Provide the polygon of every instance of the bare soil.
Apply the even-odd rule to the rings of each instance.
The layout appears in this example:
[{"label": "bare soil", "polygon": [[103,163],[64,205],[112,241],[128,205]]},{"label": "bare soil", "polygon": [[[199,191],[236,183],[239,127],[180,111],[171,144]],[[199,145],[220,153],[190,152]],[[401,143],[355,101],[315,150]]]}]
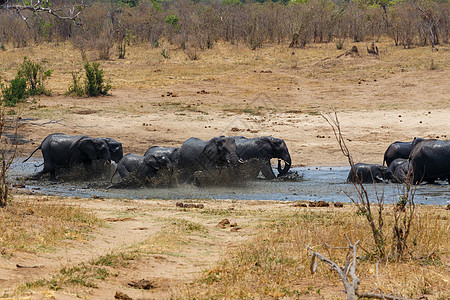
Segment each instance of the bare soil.
[{"label": "bare soil", "polygon": [[[219,135],[243,135],[249,137],[268,135],[284,139],[288,145],[294,166],[327,165],[343,165],[347,163],[337,145],[330,127],[320,114],[337,111],[348,146],[356,161],[382,164],[383,154],[388,145],[397,140],[407,141],[417,137],[449,139],[450,135],[450,76],[448,51],[433,52],[428,48],[406,50],[395,48],[386,43],[379,58],[365,54],[360,57],[339,56],[343,51],[336,50],[334,45],[320,45],[294,51],[285,47],[268,47],[256,51],[224,45],[200,54],[200,61],[190,61],[177,49],[171,50],[171,60],[164,60],[157,49],[149,49],[145,46],[131,46],[126,60],[102,61],[106,76],[112,79],[113,89],[110,96],[95,98],[76,98],[63,95],[70,82],[72,66],[81,66],[81,56],[68,44],[39,46],[0,52],[0,76],[10,80],[25,55],[36,60],[46,57],[55,76],[49,82],[54,95],[30,99],[20,112],[22,118],[20,132],[28,142],[21,148],[22,156],[27,156],[48,134],[59,132],[70,134],[85,134],[95,137],[111,137],[123,143],[124,152],[144,153],[150,145],[179,146],[192,135],[206,140]],[[229,250],[250,238],[264,220],[260,214],[250,214],[252,210],[269,211],[289,208],[286,204],[272,202],[222,201],[206,203],[207,207],[228,214],[204,215],[176,208],[174,201],[164,200],[139,201],[115,199],[66,199],[55,197],[62,205],[77,204],[94,212],[108,224],[93,232],[89,241],[74,242],[73,247],[58,249],[50,253],[29,253],[18,251],[11,258],[0,257],[0,289],[6,295],[13,295],[17,286],[44,278],[48,279],[63,267],[74,266],[106,254],[134,247],[162,232],[169,218],[190,220],[208,228],[208,234],[190,236],[180,245],[158,251],[150,251],[140,260],[132,261],[130,266],[116,269],[117,277],[96,283],[98,288],[83,288],[73,286],[56,291],[46,288],[36,289],[21,295],[36,298],[75,299],[111,299],[117,290],[139,299],[166,299],[213,265]],[[235,232],[215,226],[228,215],[243,229]],[[149,279],[157,287],[147,291],[129,287],[127,282]],[[332,287],[321,297],[339,292],[341,287]],[[438,67],[436,71],[430,69],[431,57]],[[17,199],[26,199],[40,196],[17,195]],[[18,269],[17,264],[28,267]]]}]

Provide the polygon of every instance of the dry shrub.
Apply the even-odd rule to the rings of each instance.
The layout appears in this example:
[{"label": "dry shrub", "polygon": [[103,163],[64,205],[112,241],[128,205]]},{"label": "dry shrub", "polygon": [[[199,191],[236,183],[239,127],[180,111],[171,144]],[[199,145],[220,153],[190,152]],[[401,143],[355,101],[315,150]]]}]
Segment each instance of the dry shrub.
[{"label": "dry shrub", "polygon": [[[32,39],[32,32],[28,29],[26,24],[15,12],[11,11],[0,11],[0,24],[2,24],[2,30],[0,31],[1,41],[3,43],[12,43],[13,47],[19,48],[21,47],[25,47],[29,44]],[[7,26],[3,26],[3,24],[7,24]]]},{"label": "dry shrub", "polygon": [[93,214],[86,211],[78,206],[51,202],[42,202],[49,199],[44,198],[39,201],[33,199],[19,200],[17,195],[14,201],[8,206],[0,211],[0,249],[5,254],[11,253],[17,250],[33,251],[41,251],[53,247],[60,246],[62,242],[66,240],[85,239],[87,234],[94,228],[98,226],[100,222]]},{"label": "dry shrub", "polygon": [[73,42],[76,48],[80,49],[83,60],[87,60],[87,51],[93,51],[97,53],[99,59],[106,60],[110,58],[110,51],[114,44],[115,39],[111,16],[112,16],[111,7],[106,4],[98,3],[94,3],[90,9],[84,12],[81,18],[82,26],[74,27]]},{"label": "dry shrub", "polygon": [[[378,287],[385,293],[399,293],[413,298],[424,294],[424,281],[428,287],[427,292],[437,295],[449,292],[445,279],[450,275],[448,269],[441,262],[449,253],[450,244],[446,234],[449,229],[448,218],[450,213],[442,208],[428,207],[420,207],[417,220],[412,229],[412,234],[417,241],[413,248],[407,249],[416,257],[429,257],[427,261],[413,259],[399,263],[378,263],[369,259],[372,245],[370,229],[363,217],[357,215],[354,208],[339,211],[331,209],[321,210],[306,208],[286,215],[274,216],[274,220],[268,223],[253,240],[229,252],[217,267],[205,272],[203,278],[193,283],[181,297],[200,298],[239,298],[257,298],[297,296],[315,293],[319,287],[321,295],[334,295],[342,291],[333,290],[333,286],[340,286],[340,280],[334,271],[322,266],[314,276],[310,275],[308,253],[304,245],[316,245],[315,249],[321,252],[327,251],[320,245],[347,246],[344,233],[353,241],[360,240],[360,253],[357,271],[362,283],[360,289],[368,291]],[[345,260],[345,251],[337,250],[327,254],[334,260],[342,264]],[[386,214],[386,222],[393,222],[393,213]],[[390,205],[384,209],[391,210],[395,207]],[[426,234],[433,232],[430,236]]]}]

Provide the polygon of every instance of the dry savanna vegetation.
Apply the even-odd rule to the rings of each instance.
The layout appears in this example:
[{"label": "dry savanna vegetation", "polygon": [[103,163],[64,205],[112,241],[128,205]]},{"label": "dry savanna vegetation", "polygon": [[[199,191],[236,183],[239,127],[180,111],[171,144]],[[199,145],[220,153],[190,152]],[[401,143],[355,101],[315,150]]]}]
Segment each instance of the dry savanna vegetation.
[{"label": "dry savanna vegetation", "polygon": [[[382,164],[384,149],[395,140],[411,140],[414,136],[445,139],[449,138],[450,90],[448,31],[449,3],[429,1],[348,1],[312,0],[263,3],[232,1],[132,1],[93,2],[80,15],[81,26],[45,14],[27,15],[30,27],[12,11],[0,9],[0,24],[11,24],[0,29],[0,79],[3,89],[11,84],[24,62],[37,62],[49,73],[45,80],[45,93],[32,95],[13,107],[3,109],[1,122],[2,160],[29,155],[49,133],[60,132],[113,138],[123,143],[124,152],[142,153],[151,145],[178,146],[191,135],[206,139],[219,135],[272,136],[283,138],[289,147],[294,166],[340,166],[348,164],[321,113],[337,110],[345,141],[355,160]],[[324,263],[318,261],[316,274],[311,274],[311,254],[305,245],[341,264],[345,263],[347,249],[331,249],[325,246],[347,247],[346,234],[353,243],[359,240],[356,272],[361,281],[360,291],[388,294],[406,298],[448,299],[450,271],[449,211],[443,206],[417,205],[402,257],[395,257],[397,244],[393,229],[399,206],[385,204],[382,209],[384,258],[380,257],[365,213],[349,203],[342,207],[302,207],[299,202],[191,199],[182,202],[204,205],[192,208],[176,206],[176,200],[154,199],[150,193],[147,200],[86,198],[39,195],[39,190],[18,183],[6,191],[2,180],[1,190],[6,200],[0,211],[0,296],[4,298],[109,299],[115,297],[143,299],[346,299],[339,276]],[[98,63],[106,83],[111,84],[108,96],[65,95],[76,77],[82,85],[86,61]],[[14,127],[19,129],[17,154],[14,147]],[[303,200],[300,188],[294,192]]]},{"label": "dry savanna vegetation", "polygon": [[[354,241],[360,240],[357,273],[362,282],[360,289],[364,291],[380,291],[410,298],[446,299],[448,295],[448,222],[449,212],[441,207],[418,207],[407,257],[398,263],[375,260],[373,245],[365,219],[351,206],[323,208],[300,207],[287,202],[194,200],[194,203],[203,203],[203,208],[178,208],[172,200],[127,201],[102,199],[84,201],[54,197],[16,195],[13,204],[2,212],[2,243],[3,263],[2,274],[10,276],[8,286],[3,285],[4,297],[24,297],[29,296],[98,298],[111,299],[118,290],[134,298],[164,298],[187,299],[234,298],[345,299],[339,277],[325,265],[319,265],[315,275],[310,274],[310,256],[305,247],[306,243],[319,251],[326,251],[322,245],[345,246],[344,232]],[[345,250],[332,250],[323,253],[342,264],[345,259]],[[393,206],[385,206],[385,226],[390,227],[393,220]],[[217,226],[222,219],[230,220],[231,225]],[[143,279],[144,288],[132,287]],[[389,242],[387,248],[394,246]]]}]

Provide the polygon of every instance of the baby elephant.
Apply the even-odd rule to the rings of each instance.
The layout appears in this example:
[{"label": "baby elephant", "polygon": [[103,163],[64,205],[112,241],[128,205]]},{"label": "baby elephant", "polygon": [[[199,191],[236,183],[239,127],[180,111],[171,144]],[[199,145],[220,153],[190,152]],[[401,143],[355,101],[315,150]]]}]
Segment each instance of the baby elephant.
[{"label": "baby elephant", "polygon": [[391,162],[388,169],[391,175],[391,179],[392,183],[404,183],[408,182],[409,179],[412,174],[412,170],[411,169],[409,159],[397,158]]},{"label": "baby elephant", "polygon": [[387,167],[375,164],[358,163],[354,165],[354,169],[351,169],[347,178],[347,182],[358,183],[376,183],[383,182],[390,179],[391,177]]},{"label": "baby elephant", "polygon": [[132,182],[138,182],[142,183],[147,181],[157,176],[160,171],[165,170],[169,170],[169,184],[172,178],[173,170],[173,165],[169,158],[165,155],[155,155],[151,154],[146,156],[139,155],[131,153],[124,156],[120,161],[117,166],[116,170],[111,178],[111,182],[116,173],[118,172],[122,179]]}]

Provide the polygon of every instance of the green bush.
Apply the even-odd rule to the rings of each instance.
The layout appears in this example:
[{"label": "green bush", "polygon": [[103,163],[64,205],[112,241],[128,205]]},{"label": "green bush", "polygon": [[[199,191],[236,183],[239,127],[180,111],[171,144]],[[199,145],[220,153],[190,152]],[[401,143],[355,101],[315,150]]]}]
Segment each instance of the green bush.
[{"label": "green bush", "polygon": [[26,57],[24,57],[24,61],[20,66],[18,72],[18,76],[25,79],[28,86],[27,91],[29,96],[42,95],[40,94],[50,95],[51,91],[45,88],[45,82],[47,78],[51,76],[52,70],[46,70],[42,64],[33,62]]},{"label": "green bush", "polygon": [[24,100],[28,97],[28,94],[26,89],[27,85],[27,83],[26,79],[18,76],[13,80],[11,81],[10,85],[2,90],[2,104],[5,106],[14,106],[18,103],[23,101]]},{"label": "green bush", "polygon": [[87,61],[84,66],[85,72],[86,77],[84,81],[84,86],[82,86],[80,82],[81,76],[78,76],[74,73],[72,73],[73,79],[73,83],[69,87],[66,93],[66,95],[74,94],[78,96],[82,96],[93,97],[101,95],[108,95],[108,91],[112,88],[109,82],[105,83],[104,76],[104,71],[101,69],[99,69],[99,63],[94,62],[92,65]]},{"label": "green bush", "polygon": [[94,62],[91,67],[90,62],[86,62],[84,67],[86,74],[85,87],[85,91],[86,95],[90,97],[94,97],[100,95],[107,95],[109,90],[111,89],[111,85],[108,83],[105,84],[103,77],[105,72],[101,69],[99,69],[99,63]]}]

